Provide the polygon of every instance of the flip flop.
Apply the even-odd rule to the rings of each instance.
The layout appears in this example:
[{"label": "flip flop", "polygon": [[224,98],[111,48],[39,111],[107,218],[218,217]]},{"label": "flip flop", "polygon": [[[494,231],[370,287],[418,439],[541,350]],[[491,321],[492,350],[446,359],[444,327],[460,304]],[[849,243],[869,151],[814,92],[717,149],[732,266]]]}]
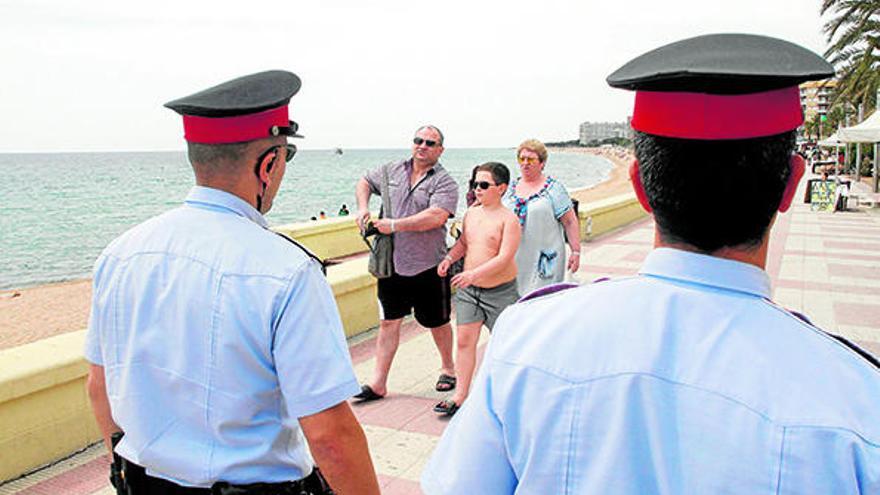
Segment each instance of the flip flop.
[{"label": "flip flop", "polygon": [[377,394],[369,385],[361,385],[361,392],[353,396],[355,398],[365,402],[373,401],[383,399],[385,396]]},{"label": "flip flop", "polygon": [[450,416],[454,415],[458,410],[460,406],[454,402],[450,400],[444,400],[434,406],[433,410],[438,413]]},{"label": "flip flop", "polygon": [[455,389],[457,382],[456,377],[445,374],[441,374],[439,377],[434,390],[441,392],[447,392]]}]

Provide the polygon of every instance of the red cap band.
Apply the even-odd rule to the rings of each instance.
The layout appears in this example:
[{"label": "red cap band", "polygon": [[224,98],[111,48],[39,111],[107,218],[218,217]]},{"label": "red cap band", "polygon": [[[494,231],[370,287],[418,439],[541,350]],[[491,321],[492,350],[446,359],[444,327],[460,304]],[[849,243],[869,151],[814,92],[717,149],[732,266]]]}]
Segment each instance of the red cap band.
[{"label": "red cap band", "polygon": [[803,121],[798,86],[763,92],[738,95],[719,95],[698,93],[637,91],[631,125],[633,129],[652,135],[677,138],[710,140],[745,139],[773,135],[796,129]]},{"label": "red cap band", "polygon": [[271,137],[271,130],[273,126],[285,127],[289,125],[288,106],[284,105],[280,107],[253,114],[228,117],[206,117],[187,115],[183,116],[185,139],[189,142],[207,144],[219,144],[251,141]]}]

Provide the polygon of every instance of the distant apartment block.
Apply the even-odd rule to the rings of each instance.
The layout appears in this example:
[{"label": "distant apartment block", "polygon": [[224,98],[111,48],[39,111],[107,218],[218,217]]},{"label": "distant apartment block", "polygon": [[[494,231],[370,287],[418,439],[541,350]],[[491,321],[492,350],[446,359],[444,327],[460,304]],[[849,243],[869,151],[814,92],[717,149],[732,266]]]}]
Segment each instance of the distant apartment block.
[{"label": "distant apartment block", "polygon": [[804,112],[805,121],[812,121],[816,115],[822,116],[827,114],[830,109],[830,105],[834,91],[837,85],[837,81],[833,79],[818,81],[811,81],[800,85],[800,99],[802,108]]},{"label": "distant apartment block", "polygon": [[631,139],[631,130],[628,118],[627,122],[584,122],[580,124],[579,139],[581,145],[587,145],[592,141],[601,140],[609,138],[619,137]]}]

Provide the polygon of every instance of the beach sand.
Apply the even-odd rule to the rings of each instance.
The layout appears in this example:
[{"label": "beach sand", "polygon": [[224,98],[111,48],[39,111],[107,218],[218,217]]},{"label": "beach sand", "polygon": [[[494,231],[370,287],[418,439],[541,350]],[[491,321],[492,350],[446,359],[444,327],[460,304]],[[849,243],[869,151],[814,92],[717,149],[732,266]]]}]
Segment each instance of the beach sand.
[{"label": "beach sand", "polygon": [[[63,333],[81,330],[87,328],[91,291],[91,280],[78,280],[20,289],[0,291],[0,349],[18,346]],[[595,148],[551,148],[551,153],[560,151],[595,154],[609,159],[614,165],[608,180],[590,188],[571,190],[571,195],[583,203],[631,192],[631,188],[627,170],[632,157],[619,149]]]}]

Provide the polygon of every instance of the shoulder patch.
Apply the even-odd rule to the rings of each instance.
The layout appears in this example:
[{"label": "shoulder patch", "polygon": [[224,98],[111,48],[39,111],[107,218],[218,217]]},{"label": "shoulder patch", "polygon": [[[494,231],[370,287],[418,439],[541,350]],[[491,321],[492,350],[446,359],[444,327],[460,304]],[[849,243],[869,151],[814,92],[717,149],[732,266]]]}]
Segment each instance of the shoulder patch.
[{"label": "shoulder patch", "polygon": [[578,287],[578,284],[562,282],[562,283],[552,284],[535,290],[517,300],[518,303],[527,301],[558,292]]},{"label": "shoulder patch", "polygon": [[870,353],[844,337],[826,331],[820,328],[816,325],[805,315],[799,312],[788,309],[785,309],[786,312],[795,317],[819,331],[827,335],[851,350],[867,361],[879,371],[880,371],[880,361]]},{"label": "shoulder patch", "polygon": [[301,244],[295,240],[279,232],[274,232],[279,236],[297,247],[302,251],[310,258],[318,263],[325,277],[327,273],[327,267],[326,263],[308,249]]},{"label": "shoulder patch", "polygon": [[880,361],[870,353],[844,337],[826,332],[831,337],[844,345],[874,366],[877,371],[880,371]]}]

